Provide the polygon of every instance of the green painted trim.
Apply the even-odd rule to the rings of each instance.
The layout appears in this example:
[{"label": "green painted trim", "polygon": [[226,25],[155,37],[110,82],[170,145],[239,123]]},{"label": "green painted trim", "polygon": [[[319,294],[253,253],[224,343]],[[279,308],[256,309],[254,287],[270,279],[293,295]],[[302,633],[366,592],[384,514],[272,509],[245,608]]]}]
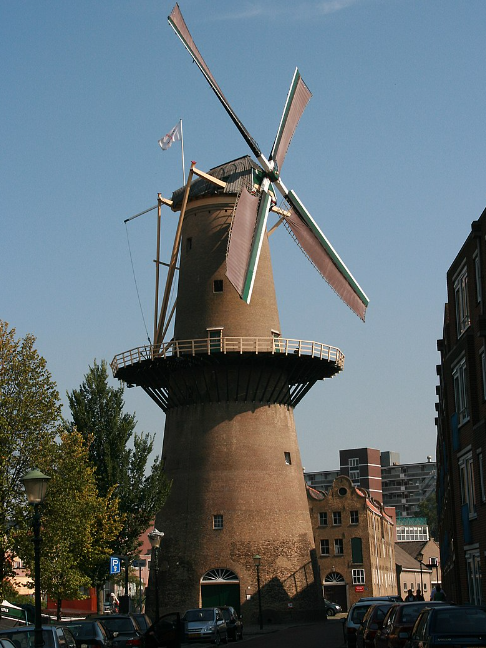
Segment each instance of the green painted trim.
[{"label": "green painted trim", "polygon": [[265,231],[266,222],[271,202],[271,197],[269,193],[265,192],[262,198],[258,212],[256,225],[249,260],[245,281],[242,293],[242,298],[245,302],[249,303],[256,273],[259,259],[262,242]]}]

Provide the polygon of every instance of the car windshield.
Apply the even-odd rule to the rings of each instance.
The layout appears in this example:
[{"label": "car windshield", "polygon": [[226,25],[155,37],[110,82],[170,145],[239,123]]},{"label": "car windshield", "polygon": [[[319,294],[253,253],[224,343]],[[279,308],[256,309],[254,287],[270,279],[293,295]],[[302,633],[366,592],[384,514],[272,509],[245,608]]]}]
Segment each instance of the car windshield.
[{"label": "car windshield", "polygon": [[459,608],[437,609],[431,622],[431,632],[438,634],[478,634],[486,632],[486,612],[478,608],[457,607]]},{"label": "car windshield", "polygon": [[405,604],[399,611],[399,622],[406,624],[411,624],[413,625],[418,616],[422,609],[424,609],[425,605],[421,605]]},{"label": "car windshield", "polygon": [[356,624],[360,624],[364,617],[364,616],[371,605],[371,604],[367,605],[360,605],[353,608],[351,616],[351,621]]},{"label": "car windshield", "polygon": [[117,632],[125,634],[131,633],[135,632],[134,626],[132,620],[129,618],[109,618],[107,615],[107,619],[103,618],[103,624],[107,627],[110,632]]},{"label": "car windshield", "polygon": [[74,624],[70,624],[67,626],[71,631],[76,638],[81,639],[95,638],[95,624],[90,622],[84,622],[82,623]]},{"label": "car windshield", "polygon": [[[5,637],[11,640],[17,648],[34,648],[35,642],[35,637],[34,628],[32,627],[25,630],[18,630],[10,632],[4,631],[0,632],[0,637]],[[43,639],[45,648],[54,648],[54,640],[52,631],[43,629]]]},{"label": "car windshield", "polygon": [[209,609],[198,609],[194,610],[188,610],[185,614],[185,620],[189,622],[200,621],[212,621],[214,618],[214,611]]}]

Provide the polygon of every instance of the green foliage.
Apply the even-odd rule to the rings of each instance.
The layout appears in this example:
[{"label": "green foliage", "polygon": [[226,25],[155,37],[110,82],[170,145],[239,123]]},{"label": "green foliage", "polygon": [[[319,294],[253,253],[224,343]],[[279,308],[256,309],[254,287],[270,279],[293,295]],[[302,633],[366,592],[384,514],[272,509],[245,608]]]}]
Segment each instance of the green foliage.
[{"label": "green foliage", "polygon": [[7,558],[11,550],[12,540],[12,530],[19,519],[23,518],[27,506],[24,489],[20,480],[29,470],[37,466],[39,456],[48,456],[61,414],[59,395],[45,361],[34,348],[35,338],[29,334],[17,340],[15,329],[9,329],[8,323],[0,320],[0,597],[7,576],[11,574],[10,564]]},{"label": "green foliage", "polygon": [[[113,553],[135,556],[140,545],[139,536],[145,532],[164,503],[170,488],[162,468],[160,458],[156,457],[150,470],[147,465],[153,449],[154,437],[147,434],[135,434],[136,419],[134,415],[124,413],[123,386],[115,388],[109,386],[107,364],[103,360],[100,365],[96,361],[89,370],[81,387],[68,395],[73,421],[72,426],[79,430],[85,438],[92,436],[93,440],[90,446],[90,458],[93,464],[100,494],[105,493],[114,488],[119,501],[120,510],[124,517],[124,524],[113,547]],[[128,447],[128,442],[132,442],[133,448]]]},{"label": "green foliage", "polygon": [[436,495],[433,491],[429,496],[420,502],[418,509],[421,517],[427,518],[427,523],[429,527],[429,534],[431,538],[438,539],[438,523],[437,508]]},{"label": "green foliage", "polygon": [[[89,445],[76,430],[60,431],[60,443],[54,443],[48,456],[39,459],[39,468],[51,477],[45,500],[41,507],[42,515],[41,587],[54,600],[83,598],[82,588],[88,588],[91,584],[91,571],[108,564],[111,551],[110,543],[115,539],[121,528],[123,519],[118,512],[118,500],[109,492],[106,497],[99,497],[93,468],[89,461]],[[31,525],[27,524],[16,533],[18,551],[24,558],[27,568],[32,576],[34,559],[31,538]]]}]

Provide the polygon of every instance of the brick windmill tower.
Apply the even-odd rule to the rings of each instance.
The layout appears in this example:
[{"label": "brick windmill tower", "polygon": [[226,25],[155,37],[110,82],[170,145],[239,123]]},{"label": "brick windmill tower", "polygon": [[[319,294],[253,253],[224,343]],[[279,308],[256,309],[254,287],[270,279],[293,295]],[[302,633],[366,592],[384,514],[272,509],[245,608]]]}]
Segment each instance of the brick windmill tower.
[{"label": "brick windmill tower", "polygon": [[[255,155],[258,165],[248,155],[202,173],[193,163],[186,186],[175,192],[170,201],[159,198],[159,206],[164,202],[180,214],[162,305],[157,313],[153,346],[135,349],[115,357],[112,366],[115,376],[128,384],[141,386],[166,414],[162,455],[165,472],[173,484],[169,498],[157,517],[156,526],[164,532],[156,573],[150,582],[148,607],[153,610],[157,600],[160,613],[196,607],[228,604],[244,611],[246,620],[258,617],[260,607],[265,619],[279,620],[292,612],[293,618],[319,612],[322,597],[295,426],[293,409],[316,381],[333,376],[343,368],[344,357],[339,349],[323,344],[284,337],[280,328],[268,241],[267,220],[270,210],[276,213],[303,251],[343,300],[364,320],[368,299],[293,191],[286,190],[279,174],[287,148],[310,94],[296,70],[273,148],[268,161],[228,104],[197,49],[176,4],[169,20]],[[167,341],[163,339],[172,315],[167,311],[176,262],[179,270],[173,337]],[[275,189],[285,197],[285,209],[276,208]]]}]

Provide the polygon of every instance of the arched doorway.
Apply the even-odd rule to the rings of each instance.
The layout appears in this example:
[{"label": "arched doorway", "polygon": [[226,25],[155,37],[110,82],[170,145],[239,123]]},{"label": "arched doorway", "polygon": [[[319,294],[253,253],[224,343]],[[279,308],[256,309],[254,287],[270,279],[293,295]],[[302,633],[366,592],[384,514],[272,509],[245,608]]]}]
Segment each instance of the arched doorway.
[{"label": "arched doorway", "polygon": [[201,580],[201,595],[202,607],[216,607],[222,605],[229,605],[235,608],[235,610],[240,614],[240,585],[238,576],[233,571],[223,568],[214,568],[205,573]]},{"label": "arched doorway", "polygon": [[343,611],[347,611],[347,591],[345,579],[340,573],[333,571],[326,575],[323,588],[325,598],[341,606]]}]

